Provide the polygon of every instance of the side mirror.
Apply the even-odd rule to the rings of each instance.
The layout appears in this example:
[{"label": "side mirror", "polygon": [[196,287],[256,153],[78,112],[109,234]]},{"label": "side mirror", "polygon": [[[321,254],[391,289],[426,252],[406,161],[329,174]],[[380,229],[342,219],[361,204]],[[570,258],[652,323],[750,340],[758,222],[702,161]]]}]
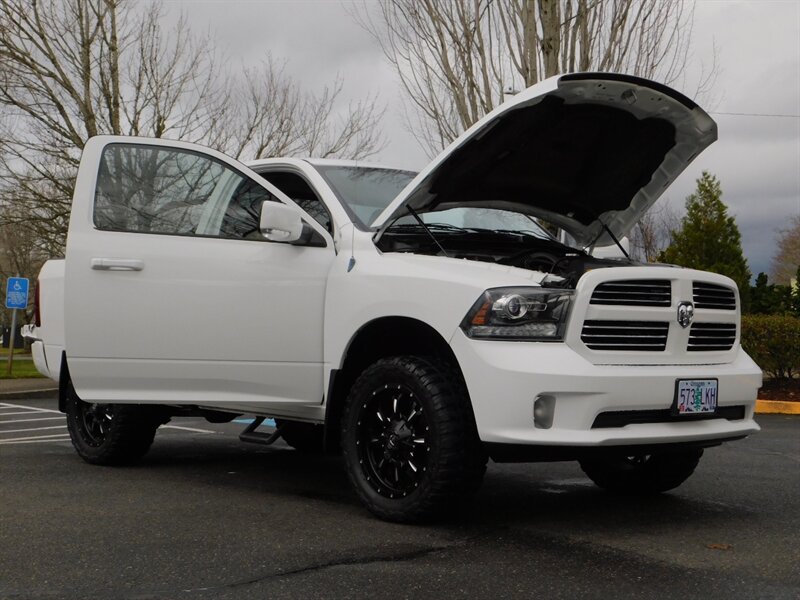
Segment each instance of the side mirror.
[{"label": "side mirror", "polygon": [[294,242],[302,238],[304,227],[300,214],[295,208],[274,201],[264,201],[261,208],[260,221],[260,231],[267,240],[278,242]]}]

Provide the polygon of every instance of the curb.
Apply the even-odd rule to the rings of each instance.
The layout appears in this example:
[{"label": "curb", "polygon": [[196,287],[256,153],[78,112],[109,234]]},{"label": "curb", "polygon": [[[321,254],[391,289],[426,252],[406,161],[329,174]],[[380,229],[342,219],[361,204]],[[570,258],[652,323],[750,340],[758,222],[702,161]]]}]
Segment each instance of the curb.
[{"label": "curb", "polygon": [[58,388],[47,388],[49,389],[24,390],[9,392],[0,392],[0,401],[4,400],[21,399],[58,399]]},{"label": "curb", "polygon": [[756,414],[783,414],[800,415],[800,402],[765,400],[760,400],[756,400],[755,411]]}]

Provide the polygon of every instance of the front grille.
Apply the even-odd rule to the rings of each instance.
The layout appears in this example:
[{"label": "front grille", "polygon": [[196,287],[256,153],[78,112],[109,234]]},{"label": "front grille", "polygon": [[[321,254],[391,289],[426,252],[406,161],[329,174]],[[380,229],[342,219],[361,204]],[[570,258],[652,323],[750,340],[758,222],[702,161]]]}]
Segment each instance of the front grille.
[{"label": "front grille", "polygon": [[588,348],[593,350],[616,351],[648,351],[657,352],[665,350],[669,326],[668,322],[637,321],[585,320],[580,338]]},{"label": "front grille", "polygon": [[689,352],[704,351],[727,351],[731,349],[734,343],[736,336],[736,325],[725,323],[694,323],[690,330],[689,340],[687,349]]},{"label": "front grille", "polygon": [[735,310],[736,308],[735,292],[731,288],[724,286],[710,283],[694,281],[693,284],[693,300],[695,308],[706,309]]},{"label": "front grille", "polygon": [[740,420],[745,418],[745,407],[741,405],[717,407],[716,413],[680,415],[674,415],[670,409],[611,411],[600,413],[593,423],[592,428],[609,428],[622,427],[633,424],[669,423],[723,418],[729,420]]},{"label": "front grille", "polygon": [[671,283],[667,280],[622,280],[620,281],[612,281],[599,284],[595,289],[590,300],[590,304],[601,305],[648,306],[661,306],[668,307],[671,303]]}]

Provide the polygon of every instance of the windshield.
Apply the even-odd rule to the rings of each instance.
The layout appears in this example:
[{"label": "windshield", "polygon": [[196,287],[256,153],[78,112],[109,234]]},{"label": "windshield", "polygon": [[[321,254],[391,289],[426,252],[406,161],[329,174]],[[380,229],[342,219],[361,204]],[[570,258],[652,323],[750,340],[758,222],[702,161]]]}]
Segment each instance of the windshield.
[{"label": "windshield", "polygon": [[416,173],[409,171],[381,168],[314,165],[335,192],[357,226],[367,228],[414,177]]},{"label": "windshield", "polygon": [[[368,228],[390,203],[417,174],[410,171],[384,168],[314,165],[335,192],[357,226],[363,229]],[[507,210],[472,207],[459,207],[420,214],[424,223],[465,230],[487,230],[531,235],[543,239],[554,239],[533,218],[527,215]],[[417,226],[417,221],[411,216],[405,216],[393,222],[392,226]]]},{"label": "windshield", "polygon": [[[458,207],[446,210],[424,213],[418,215],[426,225],[469,230],[485,230],[532,235],[542,239],[554,239],[533,217],[507,210],[471,207]],[[418,224],[414,216],[404,216],[393,223],[391,227],[398,226],[414,226]]]}]

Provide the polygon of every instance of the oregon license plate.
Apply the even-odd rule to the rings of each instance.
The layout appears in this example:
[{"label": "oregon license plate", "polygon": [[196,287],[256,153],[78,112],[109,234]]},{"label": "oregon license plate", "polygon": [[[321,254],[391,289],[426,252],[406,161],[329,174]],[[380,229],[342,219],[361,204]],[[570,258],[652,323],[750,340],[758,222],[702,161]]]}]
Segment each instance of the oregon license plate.
[{"label": "oregon license plate", "polygon": [[713,413],[716,411],[718,403],[718,381],[715,379],[706,379],[702,380],[678,380],[676,386],[676,395],[675,402],[673,406],[673,412],[677,414],[694,414]]}]

